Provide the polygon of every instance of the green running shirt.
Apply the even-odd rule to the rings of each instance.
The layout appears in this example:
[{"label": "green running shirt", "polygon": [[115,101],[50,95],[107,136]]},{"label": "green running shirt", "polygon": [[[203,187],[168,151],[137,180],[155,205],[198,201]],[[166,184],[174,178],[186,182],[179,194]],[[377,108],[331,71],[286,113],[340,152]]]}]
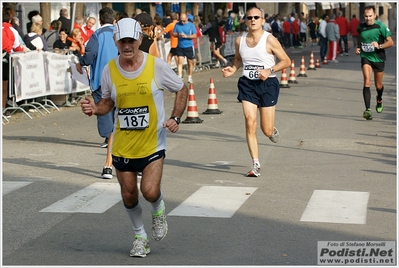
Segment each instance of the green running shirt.
[{"label": "green running shirt", "polygon": [[368,25],[365,23],[361,23],[358,27],[357,31],[360,36],[360,49],[361,47],[360,57],[368,59],[371,62],[383,62],[386,60],[385,51],[384,49],[378,49],[374,48],[371,44],[373,42],[377,42],[381,44],[385,42],[386,38],[392,35],[389,29],[382,23],[378,21],[374,21],[376,22],[372,25]]}]

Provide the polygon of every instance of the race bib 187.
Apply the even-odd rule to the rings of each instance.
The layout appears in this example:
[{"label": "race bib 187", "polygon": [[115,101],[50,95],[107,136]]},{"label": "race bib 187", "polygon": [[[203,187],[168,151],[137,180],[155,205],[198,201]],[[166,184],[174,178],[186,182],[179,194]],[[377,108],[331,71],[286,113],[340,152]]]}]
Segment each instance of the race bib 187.
[{"label": "race bib 187", "polygon": [[121,131],[122,130],[141,130],[145,129],[149,127],[149,110],[148,106],[141,106],[143,107],[127,108],[123,108],[118,111],[118,117]]}]

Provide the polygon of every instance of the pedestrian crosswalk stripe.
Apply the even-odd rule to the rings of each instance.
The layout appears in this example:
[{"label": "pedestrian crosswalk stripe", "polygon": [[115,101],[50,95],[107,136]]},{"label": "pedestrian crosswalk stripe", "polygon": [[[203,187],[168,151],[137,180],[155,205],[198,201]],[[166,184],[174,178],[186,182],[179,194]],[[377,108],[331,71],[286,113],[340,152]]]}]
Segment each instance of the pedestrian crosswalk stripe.
[{"label": "pedestrian crosswalk stripe", "polygon": [[365,224],[366,222],[367,207],[369,196],[369,192],[341,191],[315,190],[312,195],[306,208],[300,220],[300,221],[311,222],[343,223],[344,224]]},{"label": "pedestrian crosswalk stripe", "polygon": [[3,181],[2,184],[2,194],[5,195],[11,192],[28,185],[32,183],[33,182],[25,181]]},{"label": "pedestrian crosswalk stripe", "polygon": [[41,210],[40,212],[47,212],[70,213],[102,213],[109,209],[121,200],[120,187],[118,183],[93,183],[87,187],[78,191],[59,201]]},{"label": "pedestrian crosswalk stripe", "polygon": [[169,213],[168,216],[180,216],[203,217],[231,218],[234,214],[249,197],[256,191],[257,187],[237,187],[215,186],[203,186]]}]

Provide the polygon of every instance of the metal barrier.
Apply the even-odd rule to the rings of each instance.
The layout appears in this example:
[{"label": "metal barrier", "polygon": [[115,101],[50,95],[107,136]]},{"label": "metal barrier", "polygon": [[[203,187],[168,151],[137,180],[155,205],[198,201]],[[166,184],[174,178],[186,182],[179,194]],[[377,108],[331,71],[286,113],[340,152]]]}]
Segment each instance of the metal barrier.
[{"label": "metal barrier", "polygon": [[232,34],[226,34],[226,43],[224,44],[224,48],[221,52],[222,56],[226,58],[234,58],[235,52],[235,41],[237,37],[241,35],[240,33],[236,33],[236,32]]},{"label": "metal barrier", "polygon": [[[59,110],[59,108],[47,97],[51,95],[63,95],[85,91],[85,95],[89,87],[71,78],[71,74],[68,72],[69,62],[77,62],[77,57],[73,55],[67,50],[64,50],[59,53],[54,53],[50,51],[33,51],[25,53],[12,53],[10,56],[9,74],[10,72],[8,92],[12,103],[8,102],[9,106],[5,108],[3,112],[10,111],[11,116],[17,111],[21,111],[31,119],[33,119],[23,107],[31,107],[33,111],[37,112],[41,115],[45,115],[40,109],[47,113],[51,112],[45,107],[50,107]],[[35,100],[40,98],[40,102]]]}]

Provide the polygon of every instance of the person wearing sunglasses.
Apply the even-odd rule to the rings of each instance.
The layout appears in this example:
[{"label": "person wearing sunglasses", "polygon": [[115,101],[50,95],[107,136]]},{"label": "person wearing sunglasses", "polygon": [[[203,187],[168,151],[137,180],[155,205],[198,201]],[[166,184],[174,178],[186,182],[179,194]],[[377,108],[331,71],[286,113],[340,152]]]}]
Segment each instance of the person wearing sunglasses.
[{"label": "person wearing sunglasses", "polygon": [[[260,166],[257,137],[256,133],[257,125],[257,114],[259,108],[261,128],[263,132],[272,142],[277,143],[279,138],[279,131],[274,127],[275,115],[275,110],[278,99],[280,89],[279,82],[275,73],[289,67],[292,62],[278,40],[272,34],[267,32],[262,29],[262,25],[265,23],[263,10],[257,7],[252,7],[247,11],[246,18],[246,25],[249,31],[238,37],[235,42],[235,57],[232,66],[228,66],[222,69],[222,76],[227,77],[232,75],[242,66],[243,70],[238,82],[238,99],[242,104],[245,121],[246,137],[250,155],[252,158],[252,169],[247,173],[247,177],[260,177]],[[280,60],[276,64],[276,57]]]}]

